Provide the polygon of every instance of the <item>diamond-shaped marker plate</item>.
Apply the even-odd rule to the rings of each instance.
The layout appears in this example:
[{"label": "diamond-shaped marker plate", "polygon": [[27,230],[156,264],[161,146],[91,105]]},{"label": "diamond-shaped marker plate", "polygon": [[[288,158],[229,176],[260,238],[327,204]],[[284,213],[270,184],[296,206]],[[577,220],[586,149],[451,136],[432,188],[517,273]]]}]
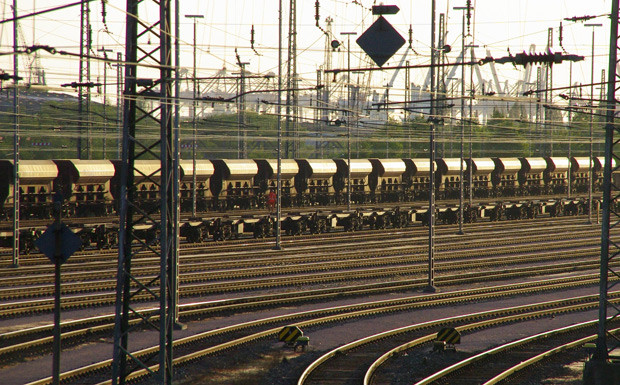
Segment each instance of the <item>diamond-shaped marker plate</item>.
[{"label": "diamond-shaped marker plate", "polygon": [[[80,249],[82,243],[80,237],[73,233],[69,227],[62,223],[57,231],[57,225],[52,223],[47,229],[35,242],[40,251],[50,259],[54,264],[58,258],[58,261],[62,264],[66,262],[71,255]],[[56,237],[59,236],[58,250],[56,243],[57,242]]]},{"label": "diamond-shaped marker plate", "polygon": [[380,67],[394,55],[404,44],[405,40],[382,15],[356,40],[357,43],[379,67]]}]

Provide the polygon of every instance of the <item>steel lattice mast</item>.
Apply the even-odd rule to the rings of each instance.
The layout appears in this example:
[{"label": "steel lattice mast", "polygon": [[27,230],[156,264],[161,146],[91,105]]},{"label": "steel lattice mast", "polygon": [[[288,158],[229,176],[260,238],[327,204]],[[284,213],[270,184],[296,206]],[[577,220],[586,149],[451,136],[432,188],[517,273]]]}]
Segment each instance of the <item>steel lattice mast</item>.
[{"label": "steel lattice mast", "polygon": [[289,0],[289,24],[288,47],[287,72],[286,109],[285,131],[287,139],[285,146],[285,158],[292,158],[298,157],[299,144],[298,137],[298,94],[297,90],[298,86],[297,65],[297,43],[296,18],[297,14],[296,9],[296,0]]},{"label": "steel lattice mast", "polygon": [[601,243],[599,316],[599,323],[595,353],[592,358],[586,365],[584,379],[586,384],[611,384],[614,375],[620,372],[620,366],[609,361],[609,352],[620,346],[620,342],[617,338],[610,335],[610,318],[617,318],[620,314],[620,310],[608,301],[608,293],[617,285],[617,281],[608,279],[612,277],[618,277],[620,273],[612,264],[620,254],[620,240],[610,236],[610,229],[620,225],[620,213],[613,202],[620,198],[619,190],[612,179],[612,172],[617,171],[620,165],[620,143],[614,137],[619,129],[615,122],[616,106],[617,102],[616,97],[618,77],[617,71],[619,42],[618,35],[619,0],[613,0],[610,21],[611,22],[606,111],[605,140],[605,161],[604,170]]},{"label": "steel lattice mast", "polygon": [[[123,97],[124,107],[119,243],[119,255],[112,379],[114,384],[124,384],[127,376],[133,369],[159,364],[156,374],[156,384],[172,384],[172,335],[174,320],[176,276],[173,271],[178,258],[177,241],[178,215],[175,209],[173,167],[175,158],[172,116],[174,104],[172,91],[173,79],[173,68],[171,64],[171,19],[170,0],[156,1],[127,0],[125,78]],[[159,354],[150,358],[149,362],[142,362],[141,358],[131,355],[128,349],[131,332],[140,328],[129,324],[130,318],[136,315],[141,318],[144,325],[159,330]],[[160,271],[158,275],[146,278],[133,276],[131,267],[133,254],[148,252],[160,255]],[[159,186],[161,193],[161,203],[159,208],[147,207],[139,199],[134,182],[134,175],[147,178]],[[138,295],[151,295],[159,304],[158,321],[151,320],[132,306],[132,301]],[[160,169],[146,175],[135,169],[135,162],[143,158],[160,160]],[[146,240],[136,237],[135,228],[141,225],[152,226],[159,231],[159,237]],[[148,123],[157,122],[160,128],[159,136],[149,135]],[[150,15],[154,20],[145,20]],[[156,43],[148,45],[153,39]],[[160,250],[156,248],[159,241]]]},{"label": "steel lattice mast", "polygon": [[[77,153],[78,159],[92,159],[92,143],[91,134],[90,111],[91,93],[89,88],[83,84],[90,81],[90,60],[89,58],[91,46],[90,6],[89,1],[81,1],[80,24],[80,49],[79,72],[79,85],[78,90],[79,106],[78,104],[80,122]],[[86,143],[84,147],[83,138],[84,129],[86,129]],[[86,151],[83,150],[86,146]]]}]

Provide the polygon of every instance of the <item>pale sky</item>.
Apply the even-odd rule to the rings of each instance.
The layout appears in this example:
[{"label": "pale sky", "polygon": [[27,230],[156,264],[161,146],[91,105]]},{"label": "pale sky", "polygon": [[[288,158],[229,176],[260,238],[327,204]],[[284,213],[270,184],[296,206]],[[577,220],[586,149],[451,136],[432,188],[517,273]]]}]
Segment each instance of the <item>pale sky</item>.
[{"label": "pale sky", "polygon": [[[205,15],[197,24],[197,71],[199,77],[212,76],[224,66],[233,71],[237,70],[235,48],[249,71],[262,74],[277,72],[278,0],[180,0],[182,57],[181,66],[192,67],[192,21],[182,16],[189,14]],[[535,43],[537,52],[542,52],[546,46],[548,28],[553,28],[553,51],[562,51],[558,39],[560,22],[563,22],[563,47],[568,53],[586,56],[586,60],[573,66],[573,82],[590,82],[591,29],[580,22],[563,21],[566,17],[608,14],[611,10],[611,0],[473,0],[475,20],[473,28],[477,57],[485,57],[487,47],[495,58],[527,50]],[[413,52],[404,46],[385,66],[396,65],[405,54],[411,64],[429,64],[431,1],[393,1],[384,3],[397,5],[401,9],[398,14],[385,16],[406,40],[410,24],[413,30]],[[36,17],[34,25],[32,20],[22,20],[21,27],[26,45],[41,44],[72,52],[79,53],[79,6]],[[315,0],[298,0],[298,73],[311,85],[316,84],[316,72],[324,63],[325,36],[315,25]],[[361,34],[375,20],[369,8],[377,2],[369,0],[320,0],[320,26],[326,28],[325,18],[333,18],[332,31],[336,38],[346,39],[339,33],[352,31]],[[124,1],[110,0],[106,6],[106,25],[102,19],[102,1],[91,2],[91,13],[93,49],[107,48],[117,52],[124,52]],[[47,74],[47,83],[53,86],[78,80],[78,60],[42,52],[41,63]],[[461,48],[461,12],[452,8],[465,5],[465,0],[437,0],[437,19],[440,13],[447,13],[447,41],[453,48],[447,59],[454,62]],[[595,53],[595,81],[599,81],[602,69],[606,67],[609,47],[609,18],[601,17],[588,23],[602,23],[604,27],[596,28]],[[16,0],[20,15],[60,5],[56,0]],[[506,65],[497,65],[500,81],[514,83],[523,76],[523,69]],[[0,24],[0,53],[12,52],[12,23]],[[568,63],[555,66],[554,86],[568,86]],[[352,67],[368,65],[366,56],[355,43],[351,45]],[[373,72],[371,84],[386,84],[393,75],[392,71]],[[346,68],[346,50],[332,54],[333,68]],[[12,57],[4,54],[0,59],[0,69],[12,73]],[[411,76],[412,83],[422,84],[428,70],[413,70]],[[103,64],[92,61],[92,81],[103,74]],[[11,3],[3,2],[0,6],[3,20],[11,17]],[[284,0],[284,46],[288,27],[288,1]],[[255,28],[255,52],[250,47],[251,25]],[[153,10],[146,10],[139,16],[147,20],[155,15]],[[114,82],[114,70],[108,68],[108,82]],[[22,67],[28,60],[27,55],[20,55]],[[115,94],[115,89],[108,89],[108,93]],[[396,83],[402,83],[401,73]]]}]

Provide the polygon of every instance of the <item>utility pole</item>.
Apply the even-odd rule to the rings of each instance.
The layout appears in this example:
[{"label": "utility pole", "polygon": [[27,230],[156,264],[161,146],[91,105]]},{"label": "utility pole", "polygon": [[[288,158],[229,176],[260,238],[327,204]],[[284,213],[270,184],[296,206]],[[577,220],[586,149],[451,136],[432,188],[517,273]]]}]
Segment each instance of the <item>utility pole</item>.
[{"label": "utility pole", "polygon": [[117,70],[117,74],[116,78],[117,82],[117,131],[117,159],[121,159],[122,144],[123,114],[122,88],[123,80],[123,76],[122,53],[117,51],[117,62],[116,66]]},{"label": "utility pole", "polygon": [[107,61],[108,58],[107,53],[112,51],[111,49],[107,49],[103,47],[97,50],[99,52],[103,52],[105,60],[103,66],[103,112],[103,159],[107,159],[106,153],[107,147],[107,127],[108,123],[107,118],[107,108],[106,110],[107,104],[107,68],[109,64]]},{"label": "utility pole", "polygon": [[193,89],[192,112],[192,187],[192,217],[196,218],[197,206],[197,185],[196,170],[197,136],[197,128],[196,115],[198,91],[196,70],[197,64],[196,30],[197,26],[197,19],[203,19],[204,15],[185,15],[185,17],[193,19],[193,60],[192,85]]},{"label": "utility pole", "polygon": [[[77,152],[78,159],[91,159],[92,144],[90,114],[90,104],[91,98],[90,87],[83,84],[90,82],[90,61],[88,57],[90,53],[92,41],[91,35],[90,16],[90,2],[82,0],[80,14],[80,47],[79,70],[79,84],[78,92],[79,98],[78,111],[80,122],[78,141],[78,148]],[[84,155],[83,132],[86,127],[86,151]],[[84,112],[86,116],[84,120]]]},{"label": "utility pole", "polygon": [[350,67],[350,37],[353,35],[357,35],[357,32],[341,32],[341,35],[347,36],[347,66],[348,70],[347,75],[347,110],[346,114],[347,136],[347,210],[351,210],[351,125],[350,121],[351,117],[351,83],[350,74],[351,76]]},{"label": "utility pole", "polygon": [[[567,175],[568,186],[567,187],[567,196],[570,200],[572,194],[572,190],[571,185],[572,182],[571,177],[572,145],[572,109],[570,108],[568,110],[568,149],[569,167]],[[569,89],[569,108],[573,97],[572,77],[573,69],[572,61],[568,64],[570,65],[569,72],[569,85],[571,86]]]},{"label": "utility pole", "polygon": [[18,56],[18,25],[17,0],[13,0],[13,57],[13,122],[14,126],[13,139],[13,228],[12,266],[16,268],[19,267],[19,229],[20,225],[19,218],[20,192],[19,173],[20,147],[20,131],[19,108],[19,96],[18,81],[19,77]]},{"label": "utility pole", "polygon": [[430,122],[429,159],[430,163],[429,190],[429,198],[428,221],[429,228],[428,267],[428,283],[425,292],[436,292],[437,290],[434,284],[434,236],[435,214],[435,137],[435,90],[434,86],[435,82],[435,62],[436,58],[435,45],[435,21],[436,1],[432,0],[431,11],[431,47],[430,88]]},{"label": "utility pole", "polygon": [[[545,104],[552,103],[553,99],[553,94],[552,90],[553,84],[553,68],[552,63],[546,63],[545,66]],[[549,124],[549,115],[550,110],[544,108],[544,134],[549,135],[549,139],[548,156],[553,156],[553,134],[554,132],[553,123]],[[553,28],[549,28],[548,33],[547,52],[551,52],[551,49],[553,45]]]},{"label": "utility pole", "polygon": [[279,0],[278,15],[278,80],[277,103],[276,112],[277,110],[277,183],[276,216],[276,239],[275,250],[281,250],[281,194],[282,190],[281,169],[282,147],[281,107],[282,95],[282,22],[282,0]]},{"label": "utility pole", "polygon": [[298,86],[297,73],[297,46],[296,39],[297,35],[296,28],[296,0],[290,0],[289,19],[288,52],[286,103],[286,123],[285,130],[287,138],[285,153],[285,158],[294,158],[298,156],[298,129],[297,125],[298,107],[298,95],[297,90]]},{"label": "utility pole", "polygon": [[619,154],[617,137],[619,128],[615,121],[617,102],[615,93],[617,89],[618,45],[619,41],[618,28],[618,19],[620,15],[620,0],[613,0],[610,18],[610,40],[608,62],[607,98],[605,108],[606,113],[605,136],[605,151],[604,180],[602,196],[603,200],[601,231],[600,277],[599,288],[599,311],[596,349],[590,360],[586,362],[583,379],[586,385],[601,385],[614,383],[618,376],[619,369],[617,364],[610,359],[609,353],[615,350],[618,346],[618,341],[611,334],[613,325],[612,320],[617,319],[619,314],[618,307],[609,301],[609,294],[618,283],[609,277],[618,277],[619,272],[612,262],[617,257],[620,250],[617,236],[612,236],[610,229],[619,226],[618,218],[620,214],[612,200],[612,189],[614,196],[618,193],[618,187],[612,180],[612,172],[618,171],[618,164],[614,166],[613,161]]},{"label": "utility pole", "polygon": [[[461,235],[464,234],[463,227],[464,207],[464,171],[463,167],[464,157],[464,147],[465,125],[465,65],[461,65],[461,117],[460,152],[460,178],[459,215],[459,229],[457,234]],[[466,51],[465,44],[465,35],[466,12],[464,11],[470,12],[469,3],[467,7],[453,7],[454,10],[462,10],[462,50],[461,54],[462,58],[462,63],[465,63],[465,55]],[[472,161],[470,156],[470,170],[472,167]],[[470,178],[469,182],[471,187],[472,182]]]},{"label": "utility pole", "polygon": [[590,95],[590,107],[589,142],[589,157],[588,180],[588,223],[592,225],[592,214],[593,206],[592,202],[593,196],[593,165],[594,161],[593,150],[593,137],[594,115],[595,111],[594,106],[594,55],[595,33],[595,27],[602,27],[602,24],[598,23],[588,23],[583,25],[587,27],[592,27],[591,57],[591,72]]},{"label": "utility pole", "polygon": [[238,120],[237,147],[238,145],[237,154],[239,160],[247,157],[247,135],[245,119],[245,108],[246,80],[245,67],[249,62],[241,62],[241,58],[235,49],[238,66],[240,67],[240,74],[238,86],[237,110]]},{"label": "utility pole", "polygon": [[[173,332],[175,320],[177,278],[173,268],[178,262],[178,220],[173,181],[175,159],[173,131],[173,106],[175,102],[172,90],[174,81],[172,59],[171,0],[128,0],[126,9],[124,109],[123,120],[123,143],[121,165],[118,262],[112,373],[112,384],[125,384],[128,376],[135,366],[148,367],[158,365],[157,372],[152,372],[156,384],[172,385],[173,369]],[[156,156],[160,162],[160,176],[151,176],[152,180],[160,185],[160,206],[155,208],[146,205],[135,195],[136,187],[134,181],[135,161],[147,156]],[[132,354],[130,337],[143,327],[153,329],[159,333],[158,354],[143,358]],[[159,257],[160,267],[158,275],[145,280],[132,274],[132,257],[140,253],[154,253]],[[157,325],[137,307],[132,303],[136,296],[148,295],[150,300],[158,304]],[[134,230],[135,226],[156,226],[160,232],[158,239],[143,239]],[[150,54],[138,57],[138,46],[152,39],[158,42],[157,46],[151,47]],[[150,122],[159,125],[159,135],[154,137],[152,130],[137,127],[139,122]],[[137,102],[159,97],[158,106],[138,108]],[[160,68],[159,77],[155,79],[144,78],[153,73],[145,67]],[[130,320],[135,314],[141,323],[137,325],[130,324]],[[158,13],[145,12],[148,7],[158,7]],[[160,89],[154,90],[155,84]]]},{"label": "utility pole", "polygon": [[[469,159],[473,159],[473,131],[472,127],[473,113],[473,101],[475,94],[475,87],[473,81],[473,74],[474,70],[473,67],[470,67],[470,87],[469,110],[468,118],[469,132]],[[469,167],[469,181],[470,181],[468,190],[469,196],[469,203],[470,207],[473,206],[473,188],[472,184],[473,176],[473,167]],[[474,61],[474,48],[477,47],[473,42],[467,47],[470,48],[470,57],[472,64]],[[473,41],[473,35],[472,38]]]}]

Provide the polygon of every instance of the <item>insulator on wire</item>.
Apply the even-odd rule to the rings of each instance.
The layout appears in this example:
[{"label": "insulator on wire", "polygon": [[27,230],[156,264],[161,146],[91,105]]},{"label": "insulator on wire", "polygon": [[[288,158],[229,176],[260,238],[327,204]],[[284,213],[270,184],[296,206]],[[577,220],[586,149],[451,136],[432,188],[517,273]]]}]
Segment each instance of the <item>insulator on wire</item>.
[{"label": "insulator on wire", "polygon": [[21,80],[24,78],[17,76],[11,75],[8,73],[0,73],[0,80]]},{"label": "insulator on wire", "polygon": [[512,56],[512,55],[500,58],[496,58],[488,57],[481,60],[481,64],[492,62],[503,64],[506,63],[513,63],[516,65],[521,65],[525,66],[529,64],[559,64],[565,61],[571,61],[575,62],[584,60],[584,56],[576,55],[564,54],[560,52],[534,53],[527,53],[523,52]]},{"label": "insulator on wire", "polygon": [[560,20],[559,33],[559,44],[562,49],[564,53],[567,53],[566,49],[563,46],[563,25],[561,21]]},{"label": "insulator on wire", "polygon": [[319,13],[319,9],[320,5],[319,0],[316,0],[315,3],[315,20],[317,27],[320,19]]},{"label": "insulator on wire", "polygon": [[251,30],[251,37],[250,41],[251,45],[251,49],[254,51],[257,56],[261,56],[257,51],[255,48],[254,44],[255,42],[255,32],[254,25],[252,25]]},{"label": "insulator on wire", "polygon": [[599,16],[584,15],[586,16],[582,16],[578,17],[576,16],[569,18],[564,18],[564,20],[569,21],[577,22],[578,21],[587,21],[595,18]]},{"label": "insulator on wire", "polygon": [[107,32],[109,31],[107,23],[107,15],[106,6],[107,0],[101,0],[101,6],[102,22],[104,26],[104,30]]},{"label": "insulator on wire", "polygon": [[315,3],[315,26],[320,29],[323,33],[329,37],[329,35],[326,30],[325,30],[319,25],[320,15],[319,11],[320,5],[319,0],[316,0]]},{"label": "insulator on wire", "polygon": [[471,27],[471,10],[472,12],[471,0],[467,0],[466,4],[467,10],[466,14],[467,22],[467,35],[470,35]]},{"label": "insulator on wire", "polygon": [[413,35],[412,26],[410,23],[409,32],[409,38],[408,43],[409,41],[409,47],[415,55],[419,55],[415,50],[413,47],[412,43],[413,41]]}]

